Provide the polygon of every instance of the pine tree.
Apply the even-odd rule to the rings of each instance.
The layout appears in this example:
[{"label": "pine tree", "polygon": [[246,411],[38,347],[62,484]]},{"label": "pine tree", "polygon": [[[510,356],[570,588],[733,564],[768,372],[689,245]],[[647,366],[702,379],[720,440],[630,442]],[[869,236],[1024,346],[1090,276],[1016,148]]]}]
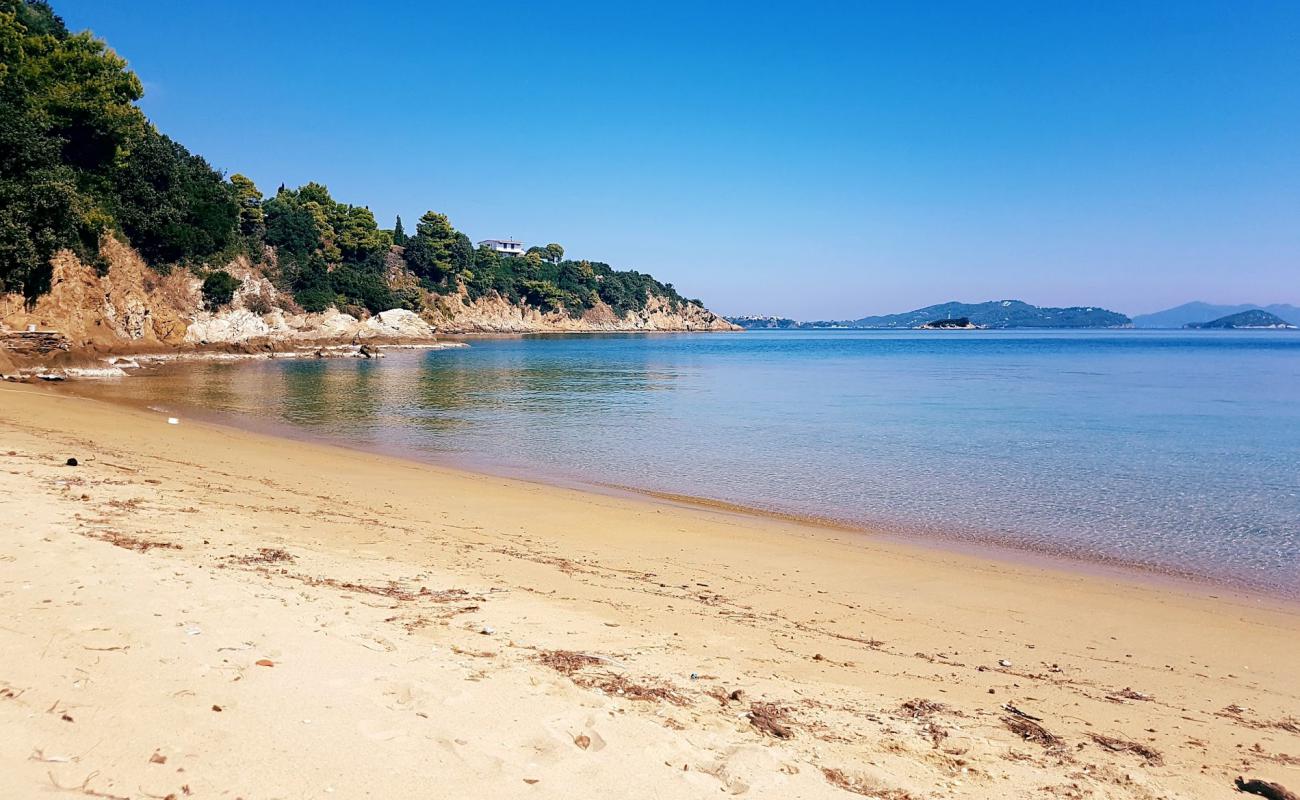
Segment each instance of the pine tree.
[{"label": "pine tree", "polygon": [[400,215],[397,215],[393,235],[393,242],[397,245],[405,245],[406,243],[407,237],[404,231]]}]

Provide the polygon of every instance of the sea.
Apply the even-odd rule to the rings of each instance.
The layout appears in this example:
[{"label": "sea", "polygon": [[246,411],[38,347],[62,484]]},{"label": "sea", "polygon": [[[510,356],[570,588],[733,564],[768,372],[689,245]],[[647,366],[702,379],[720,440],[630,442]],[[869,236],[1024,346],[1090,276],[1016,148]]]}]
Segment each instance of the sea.
[{"label": "sea", "polygon": [[459,467],[562,484],[681,496],[933,542],[995,547],[1300,596],[1300,333],[1293,331],[896,331],[818,330],[695,334],[605,334],[472,338],[466,348],[386,351],[386,358],[173,363],[95,385],[95,395],[177,414],[186,413]]}]

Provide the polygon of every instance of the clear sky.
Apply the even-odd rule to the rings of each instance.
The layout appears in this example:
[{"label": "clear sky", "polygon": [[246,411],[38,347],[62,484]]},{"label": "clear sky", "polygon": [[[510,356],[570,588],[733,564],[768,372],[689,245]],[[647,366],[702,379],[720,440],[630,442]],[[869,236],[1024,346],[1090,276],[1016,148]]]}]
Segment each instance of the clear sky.
[{"label": "clear sky", "polygon": [[512,236],[530,244],[559,241],[571,255],[649,272],[723,313],[766,313],[803,318],[848,318],[953,300],[1022,299],[1036,304],[1103,305],[1132,315],[1191,300],[1300,303],[1300,3],[1263,1],[890,3],[510,3],[216,2],[53,0],[71,28],[94,30],[128,60],[146,85],[143,108],[161,129],[226,171],[247,173],[269,195],[280,185],[319,180],[341,201],[369,206],[386,227],[399,212],[409,229],[427,208],[444,212],[474,240]]}]

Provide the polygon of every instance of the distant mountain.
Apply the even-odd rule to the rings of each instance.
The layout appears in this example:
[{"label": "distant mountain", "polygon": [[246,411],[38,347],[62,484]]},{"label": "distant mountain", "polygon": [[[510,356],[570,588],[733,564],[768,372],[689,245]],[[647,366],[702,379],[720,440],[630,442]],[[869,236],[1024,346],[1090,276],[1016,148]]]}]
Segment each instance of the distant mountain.
[{"label": "distant mountain", "polygon": [[1254,309],[1231,314],[1208,322],[1190,323],[1185,327],[1199,329],[1292,329],[1296,326],[1276,315],[1259,309]]},{"label": "distant mountain", "polygon": [[1265,306],[1252,304],[1230,305],[1219,305],[1196,301],[1161,311],[1132,317],[1134,326],[1140,328],[1183,328],[1192,323],[1201,323],[1216,320],[1222,317],[1250,310],[1262,310],[1280,317],[1291,324],[1300,325],[1300,309],[1295,306],[1280,304]]},{"label": "distant mountain", "polygon": [[936,305],[898,314],[868,317],[850,321],[807,323],[807,327],[891,328],[918,328],[937,320],[965,318],[974,326],[995,329],[1020,328],[1114,328],[1131,326],[1128,316],[1097,307],[1073,307],[1065,308],[1039,307],[1017,300],[1004,300],[972,304],[953,302]]}]

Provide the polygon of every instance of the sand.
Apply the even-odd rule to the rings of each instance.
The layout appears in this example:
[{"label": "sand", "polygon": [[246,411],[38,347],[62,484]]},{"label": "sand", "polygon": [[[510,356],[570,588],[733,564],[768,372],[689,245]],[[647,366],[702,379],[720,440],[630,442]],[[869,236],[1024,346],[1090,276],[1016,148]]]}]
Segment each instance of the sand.
[{"label": "sand", "polygon": [[1292,605],[1239,593],[962,554],[785,521],[531,484],[180,420],[25,386],[3,385],[0,400],[0,797],[246,798],[405,797],[886,797],[1229,797],[1237,774],[1300,786],[1300,616]]}]

